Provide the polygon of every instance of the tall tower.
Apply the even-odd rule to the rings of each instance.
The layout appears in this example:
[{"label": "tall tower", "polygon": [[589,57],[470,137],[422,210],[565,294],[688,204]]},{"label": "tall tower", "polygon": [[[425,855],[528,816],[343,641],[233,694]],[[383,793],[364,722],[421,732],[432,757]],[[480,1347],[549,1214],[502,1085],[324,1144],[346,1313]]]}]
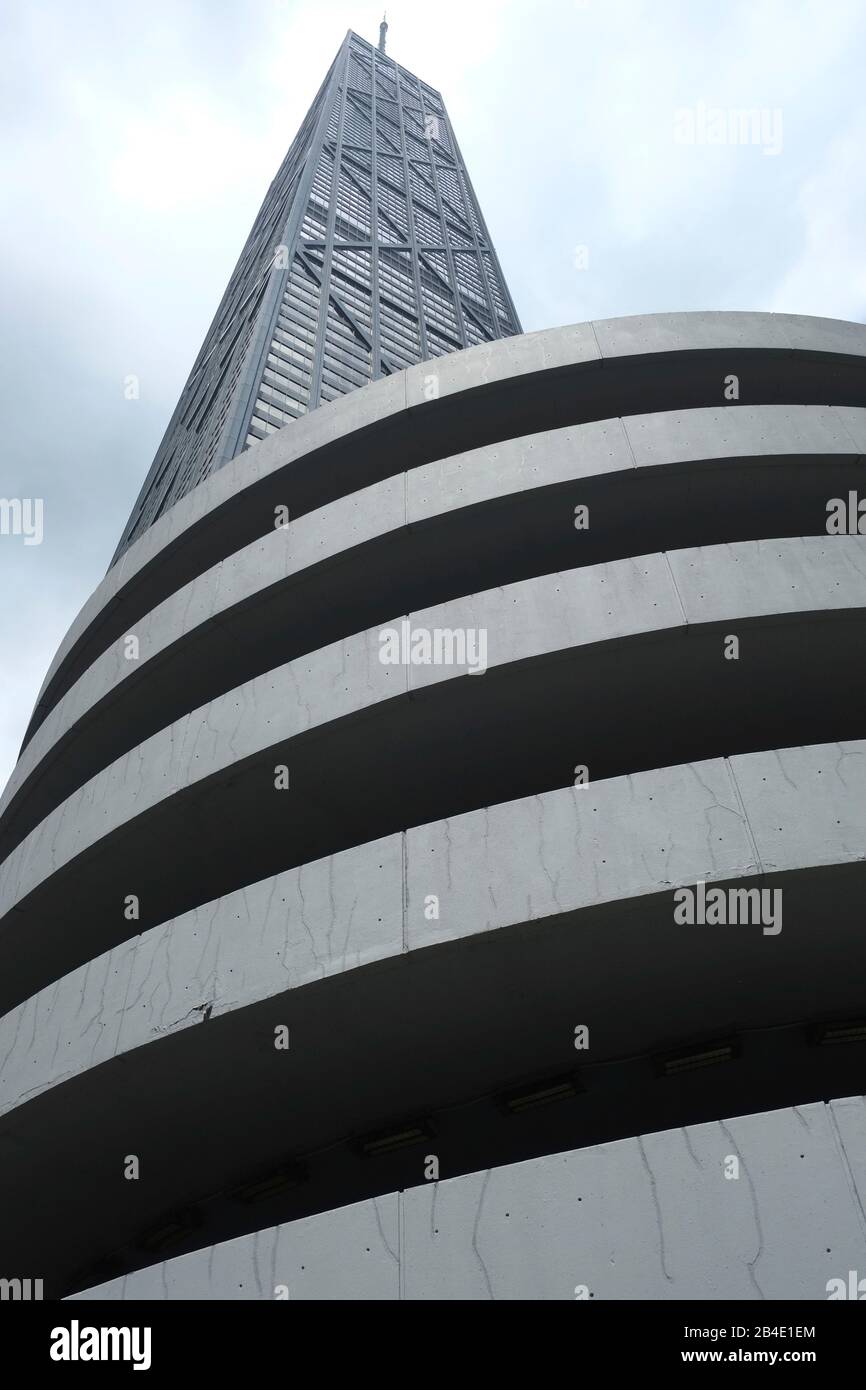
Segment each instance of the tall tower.
[{"label": "tall tower", "polygon": [[334,398],[423,360],[520,332],[520,325],[440,94],[394,62],[384,51],[386,24],[383,20],[378,48],[349,31],[267,194],[121,538],[115,559],[171,505],[246,447]]}]

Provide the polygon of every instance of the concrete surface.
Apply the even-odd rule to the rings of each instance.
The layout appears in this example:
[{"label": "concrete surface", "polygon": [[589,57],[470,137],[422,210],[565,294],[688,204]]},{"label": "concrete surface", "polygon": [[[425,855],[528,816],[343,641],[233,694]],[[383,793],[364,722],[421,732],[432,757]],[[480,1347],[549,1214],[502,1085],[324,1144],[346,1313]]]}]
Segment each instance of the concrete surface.
[{"label": "concrete surface", "polygon": [[[71,626],[41,690],[24,753],[0,809],[0,1275],[44,1277],[51,1298],[128,1276],[126,1289],[271,1297],[280,1269],[292,1297],[573,1297],[576,1284],[594,1297],[823,1298],[826,1281],[864,1264],[864,1042],[824,1046],[825,1028],[865,1018],[866,770],[866,536],[827,536],[826,501],[866,487],[866,326],[788,316],[700,313],[583,324],[503,341],[427,363],[347,396],[255,446],[183,499],[126,552]],[[704,883],[782,895],[779,933],[751,924],[686,926],[674,918],[675,889]],[[484,631],[487,670],[381,663],[382,628]],[[565,1084],[563,1099],[515,1114],[510,1095]],[[714,1065],[671,1070],[664,1059],[709,1049]],[[419,1142],[375,1153],[377,1137],[410,1129]],[[441,1159],[440,1183],[424,1183],[426,1154]],[[727,1182],[718,1165],[739,1155],[741,1178]],[[142,643],[136,664],[120,655],[130,632]],[[575,504],[590,506],[590,530],[573,527]],[[140,1157],[140,1181],[123,1180],[127,1155]],[[274,507],[286,505],[292,524],[274,532]],[[729,376],[739,377],[741,400],[725,400]]]},{"label": "concrete surface", "polygon": [[[146,1268],[75,1295],[78,1300],[309,1299],[506,1300],[826,1300],[828,1281],[866,1267],[865,1192],[861,1156],[866,1148],[866,1100],[853,1097],[640,1136],[592,1149],[580,1149],[421,1186],[256,1233]],[[739,1163],[739,1177],[727,1180],[731,1157]]]},{"label": "concrete surface", "polygon": [[[0,1113],[5,1114],[99,1064],[314,983],[410,952],[421,952],[420,970],[431,965],[427,947],[556,918],[567,931],[580,931],[581,914],[606,903],[665,894],[673,917],[673,890],[680,885],[737,881],[793,869],[866,864],[866,743],[788,749],[659,770],[512,802],[394,835],[245,888],[136,937],[42,991],[0,1020]],[[791,968],[776,939],[763,941],[759,926],[692,929],[725,943],[731,967],[739,953],[728,947],[728,933],[752,934],[751,951],[762,951],[775,973]],[[713,985],[692,973],[691,983],[708,1015]],[[847,891],[841,877],[821,889],[839,897]],[[700,968],[719,977],[720,964],[711,956]],[[616,973],[616,948],[604,966],[610,982]],[[803,987],[819,998],[809,967]],[[435,921],[427,918],[431,894],[439,905]],[[796,995],[789,986],[784,1009],[794,1008]],[[636,904],[631,916],[636,930],[642,913]],[[676,1004],[665,1009],[672,1028]]]}]

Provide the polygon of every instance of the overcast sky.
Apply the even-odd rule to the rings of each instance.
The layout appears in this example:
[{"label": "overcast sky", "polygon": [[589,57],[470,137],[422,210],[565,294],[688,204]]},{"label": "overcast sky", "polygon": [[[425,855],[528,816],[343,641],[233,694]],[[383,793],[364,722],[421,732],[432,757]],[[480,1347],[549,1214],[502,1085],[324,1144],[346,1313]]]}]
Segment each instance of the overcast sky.
[{"label": "overcast sky", "polygon": [[[45,669],[72,619],[103,573],[264,194],[348,27],[376,41],[381,13],[378,5],[315,0],[5,0],[0,21],[2,336],[0,498],[44,498],[44,541],[26,547],[21,536],[0,535],[0,785],[6,782]],[[700,309],[756,309],[866,319],[866,3],[862,0],[665,0],[388,0],[388,49],[394,58],[442,92],[525,329],[632,313]],[[764,113],[755,141],[734,140],[718,122],[741,109]],[[140,400],[126,400],[123,380],[139,377]]]}]

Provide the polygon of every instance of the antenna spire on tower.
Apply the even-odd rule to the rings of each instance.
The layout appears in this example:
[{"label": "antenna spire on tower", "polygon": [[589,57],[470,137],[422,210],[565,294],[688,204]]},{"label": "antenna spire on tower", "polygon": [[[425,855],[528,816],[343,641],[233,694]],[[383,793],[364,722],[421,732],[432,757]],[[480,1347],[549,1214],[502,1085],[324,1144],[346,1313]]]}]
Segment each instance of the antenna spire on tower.
[{"label": "antenna spire on tower", "polygon": [[384,54],[386,47],[386,36],[388,28],[386,15],[383,15],[383,19],[380,24],[378,50]]}]

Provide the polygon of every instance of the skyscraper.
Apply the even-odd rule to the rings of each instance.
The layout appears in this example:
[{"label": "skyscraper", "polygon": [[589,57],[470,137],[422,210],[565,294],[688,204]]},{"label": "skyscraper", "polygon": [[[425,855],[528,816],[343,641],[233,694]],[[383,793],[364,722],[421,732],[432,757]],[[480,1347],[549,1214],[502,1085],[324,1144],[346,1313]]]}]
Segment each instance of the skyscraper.
[{"label": "skyscraper", "polygon": [[172,504],[246,447],[330,400],[420,361],[519,332],[520,325],[440,93],[398,65],[384,51],[384,27],[379,49],[349,31],[267,194],[121,538],[116,557]]}]

